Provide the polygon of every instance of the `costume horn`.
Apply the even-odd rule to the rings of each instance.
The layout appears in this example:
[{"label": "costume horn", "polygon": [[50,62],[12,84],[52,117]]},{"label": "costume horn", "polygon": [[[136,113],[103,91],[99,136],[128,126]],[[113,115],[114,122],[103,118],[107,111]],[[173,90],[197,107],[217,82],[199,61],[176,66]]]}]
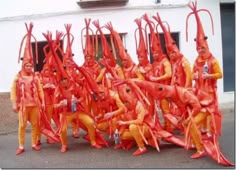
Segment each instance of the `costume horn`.
[{"label": "costume horn", "polygon": [[[36,39],[32,34],[33,24],[32,21],[29,25],[29,26],[25,23],[26,28],[27,32],[27,33],[23,38],[21,42],[19,53],[18,62],[19,64],[21,58],[23,60],[22,63],[22,70],[24,66],[27,63],[31,63],[33,66],[33,56],[31,44],[31,37],[33,37],[35,41],[35,47],[36,53],[35,51],[36,57],[36,63],[38,63],[38,58],[37,43]],[[24,48],[23,56],[21,57],[22,50],[23,44],[25,45]]]},{"label": "costume horn", "polygon": [[[83,38],[84,37],[82,37],[81,38],[81,40],[82,42],[81,42],[84,55],[85,56],[90,56],[94,57],[95,56],[94,43],[94,34],[92,30],[89,26],[91,21],[90,17],[89,19],[85,19],[85,25],[86,25],[81,31],[81,37],[82,36],[83,36],[83,31],[85,30],[86,31],[85,44],[83,42]],[[89,32],[93,33],[91,34],[93,35],[89,35]]]},{"label": "costume horn", "polygon": [[214,35],[213,21],[211,13],[206,9],[201,9],[197,10],[197,1],[191,3],[190,4],[189,2],[188,7],[193,11],[189,13],[186,19],[186,39],[188,42],[188,20],[191,15],[194,14],[196,20],[197,26],[197,33],[195,41],[196,40],[197,49],[199,47],[204,47],[208,49],[207,36],[205,36],[205,35],[202,24],[200,18],[198,14],[198,12],[203,11],[207,12],[209,14],[211,21],[212,27],[212,31]]},{"label": "costume horn", "polygon": [[102,54],[104,58],[105,56],[105,58],[110,60],[110,62],[109,62],[113,68],[116,65],[116,61],[113,54],[112,53],[109,45],[107,41],[105,36],[104,35],[102,31],[102,28],[99,23],[99,20],[95,20],[97,21],[93,21],[94,26],[97,28],[96,34],[97,36],[97,32],[99,32],[102,44]]},{"label": "costume horn", "polygon": [[63,38],[63,41],[65,41],[65,37],[67,37],[67,45],[64,58],[63,59],[63,60],[72,59],[72,47],[71,49],[74,38],[74,36],[70,33],[71,27],[73,25],[69,24],[65,24],[66,33]]},{"label": "costume horn", "polygon": [[63,67],[62,62],[59,57],[56,51],[59,50],[61,54],[62,55],[63,55],[63,51],[57,43],[58,43],[60,39],[63,35],[61,32],[57,32],[56,37],[56,41],[53,41],[52,38],[52,33],[48,31],[47,33],[43,33],[43,34],[47,41],[51,52],[52,58],[53,56],[53,61],[55,62],[55,66],[54,64],[56,70],[57,78],[58,80],[62,78],[69,78],[69,76],[66,71],[65,71]]},{"label": "costume horn", "polygon": [[152,54],[154,52],[160,54],[158,55],[162,55],[163,53],[162,49],[161,44],[159,33],[154,31],[155,25],[150,19],[149,19],[147,14],[144,14],[142,17],[147,23],[145,27],[146,30],[147,26],[149,27],[150,33],[150,40],[151,38],[150,43],[151,50]]},{"label": "costume horn", "polygon": [[[148,58],[147,43],[145,40],[147,40],[146,32],[145,31],[142,27],[142,20],[140,19],[136,19],[133,21],[135,21],[138,26],[138,27],[135,31],[135,37],[136,47],[137,55],[139,56],[143,56],[145,59],[145,63],[141,63],[144,64],[148,64],[149,62]],[[137,31],[139,31],[139,44],[136,43],[138,43],[137,40],[138,36],[137,35]],[[143,31],[145,34],[145,39],[143,33]]]},{"label": "costume horn", "polygon": [[104,26],[110,31],[111,35],[112,43],[114,39],[114,42],[115,46],[118,52],[119,56],[122,61],[125,60],[126,60],[131,63],[135,63],[133,61],[127,52],[127,51],[124,46],[123,42],[120,36],[117,31],[115,31],[113,27],[111,22],[109,22]]},{"label": "costume horn", "polygon": [[[170,53],[174,51],[179,53],[179,50],[176,44],[171,35],[169,25],[166,21],[164,21],[166,22],[161,21],[161,19],[158,13],[157,12],[157,16],[153,16],[153,17],[158,23],[161,27],[163,31],[164,35],[165,42],[167,53]],[[164,25],[165,22],[168,25],[168,31]]]}]

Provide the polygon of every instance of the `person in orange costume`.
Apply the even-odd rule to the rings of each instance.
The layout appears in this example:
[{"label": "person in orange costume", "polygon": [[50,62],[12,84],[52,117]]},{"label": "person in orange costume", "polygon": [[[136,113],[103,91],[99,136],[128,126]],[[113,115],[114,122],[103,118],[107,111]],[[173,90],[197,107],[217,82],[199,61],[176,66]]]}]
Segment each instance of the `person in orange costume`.
[{"label": "person in orange costume", "polygon": [[114,132],[116,128],[117,130],[117,123],[116,125],[117,119],[118,121],[120,117],[124,112],[126,108],[125,107],[125,106],[121,100],[118,93],[117,92],[106,87],[102,87],[102,84],[100,88],[99,87],[98,102],[98,109],[99,110],[95,111],[97,115],[95,118],[96,118],[97,128],[102,131],[106,131],[109,135],[110,137]]},{"label": "person in orange costume", "polygon": [[[181,87],[185,87],[187,88],[192,87],[192,82],[191,67],[190,63],[187,58],[183,56],[179,50],[176,44],[171,35],[169,30],[167,30],[165,26],[164,26],[158,13],[157,12],[157,16],[153,16],[153,17],[160,25],[163,31],[164,35],[165,42],[166,46],[166,50],[169,57],[172,68],[172,75],[170,85],[176,85]],[[180,117],[180,121],[182,121],[187,117],[187,113],[179,113],[173,103],[170,103],[170,107],[171,113],[172,113],[178,117]]]},{"label": "person in orange costume", "polygon": [[[188,5],[189,7],[192,11],[187,17],[187,18],[186,22],[192,13],[195,17],[197,24],[197,33],[195,41],[196,41],[196,49],[198,53],[198,55],[195,61],[194,60],[194,64],[192,72],[194,83],[194,87],[198,89],[202,90],[206,92],[214,99],[215,111],[214,118],[217,122],[216,124],[217,126],[214,132],[210,125],[210,124],[212,117],[210,116],[207,117],[202,126],[202,132],[207,132],[205,137],[211,137],[213,133],[220,135],[221,133],[221,124],[222,115],[218,107],[217,90],[217,80],[222,78],[223,76],[219,63],[215,57],[212,54],[209,49],[207,41],[207,37],[205,35],[198,13],[199,11],[203,11],[207,12],[210,16],[212,24],[212,31],[213,29],[213,24],[212,17],[209,11],[205,9],[202,9],[198,10],[197,7],[197,2]],[[187,24],[186,27],[188,26]]]},{"label": "person in orange costume", "polygon": [[[81,39],[83,40],[84,36],[83,33],[85,30],[85,38],[84,42],[85,44],[82,43],[82,47],[84,56],[84,62],[81,67],[85,69],[90,74],[90,78],[96,82],[94,83],[101,82],[101,77],[103,76],[100,76],[102,70],[99,64],[95,59],[94,37],[96,37],[88,35],[90,34],[94,35],[93,31],[92,30],[89,25],[90,25],[91,19],[89,18],[90,19],[85,19],[85,24],[86,26],[82,29],[81,33]],[[84,98],[86,96],[85,100],[86,102],[86,106],[85,104],[86,110],[90,113],[92,113],[93,107],[96,107],[96,102],[97,98],[96,94],[92,92],[92,91],[89,87],[88,83],[85,81],[83,84],[84,91],[86,94],[84,94]]]},{"label": "person in orange costume", "polygon": [[[154,83],[146,81],[141,81],[135,80],[135,82],[139,87],[144,88],[150,93],[154,95],[155,98],[160,99],[166,98],[172,102],[174,102],[179,109],[181,109],[181,111],[185,112],[187,111],[187,107],[190,107],[192,112],[191,116],[192,120],[194,120],[195,124],[198,124],[204,119],[202,118],[207,116],[207,113],[201,112],[200,113],[201,105],[198,99],[192,91],[188,89],[182,87],[170,85],[162,85],[158,83]],[[204,147],[201,142],[201,137],[197,135],[199,130],[197,127],[192,124],[190,128],[190,134],[196,146],[198,152],[191,157],[194,158],[201,157],[207,154],[204,152]]]},{"label": "person in orange costume", "polygon": [[122,93],[125,91],[119,91],[121,98],[127,109],[123,118],[117,122],[120,127],[119,134],[120,132],[120,139],[123,141],[131,141],[135,140],[137,144],[138,148],[134,153],[133,151],[133,156],[137,156],[143,154],[147,152],[147,150],[144,143],[144,138],[151,138],[151,134],[148,127],[148,123],[152,124],[151,123],[150,118],[148,122],[147,122],[148,115],[150,115],[145,107],[145,106],[133,93],[130,89],[126,89],[129,91]]},{"label": "person in orange costume", "polygon": [[[169,85],[171,80],[172,72],[171,64],[167,57],[163,52],[161,45],[159,34],[158,31],[156,34],[153,27],[154,23],[148,18],[147,14],[144,14],[143,17],[149,27],[150,31],[151,41],[150,43],[152,55],[153,59],[152,68],[145,78],[148,80],[162,84],[164,84]],[[164,127],[168,132],[172,132],[173,130],[171,123],[165,116],[165,115],[170,113],[169,103],[166,99],[162,99],[159,104],[163,114],[164,118]]]},{"label": "person in orange costume", "polygon": [[175,85],[183,87],[192,87],[192,86],[191,65],[187,58],[182,55],[184,54],[181,54],[177,46],[170,33],[163,24],[160,17],[158,13],[157,12],[157,16],[153,16],[153,17],[160,25],[163,31],[164,35],[167,53],[170,59],[172,67],[172,74],[171,85]]},{"label": "person in orange costume", "polygon": [[122,66],[121,65],[123,74],[119,74],[121,75],[119,77],[123,79],[134,78],[139,78],[144,79],[143,75],[142,74],[137,68],[137,66],[132,59],[127,50],[128,49],[125,49],[123,42],[120,36],[117,31],[115,31],[111,23],[111,21],[104,26],[110,31],[111,35],[112,39],[113,37],[114,44],[117,50],[118,54],[119,55]]},{"label": "person in orange costume", "polygon": [[[148,59],[148,55],[147,46],[143,33],[142,23],[142,19],[140,18],[138,18],[134,20],[136,23],[138,27],[135,31],[136,49],[138,60],[139,63],[138,63],[137,67],[140,73],[142,74],[143,78],[144,79],[145,79],[145,75],[151,70],[152,66]],[[138,41],[137,39],[139,36],[139,42],[136,41]],[[139,35],[138,37],[137,32],[138,30]]]},{"label": "person in orange costume", "polygon": [[[40,72],[41,82],[43,86],[44,96],[44,97],[47,120],[49,121],[50,125],[51,124],[52,116],[54,112],[54,108],[53,104],[54,94],[56,86],[56,81],[52,72],[50,72],[49,67],[46,65],[44,65],[44,67],[41,73]],[[55,142],[47,136],[46,142],[50,144]],[[38,142],[39,145],[41,143],[40,140],[41,137],[39,137]]]},{"label": "person in orange costume", "polygon": [[[15,112],[18,113],[19,124],[18,133],[19,147],[16,152],[16,156],[24,152],[25,137],[25,133],[27,125],[27,121],[31,122],[32,131],[32,135],[31,139],[32,149],[37,151],[40,150],[40,146],[36,145],[38,136],[40,132],[39,127],[39,111],[41,106],[45,108],[44,99],[44,95],[42,86],[38,77],[33,71],[33,61],[31,48],[30,39],[32,35],[32,29],[34,24],[30,23],[29,27],[25,23],[27,30],[27,34],[22,41],[26,40],[23,58],[21,71],[19,71],[14,80],[11,89],[10,98],[12,103],[12,107]],[[22,45],[19,52],[21,56],[21,51]]]},{"label": "person in orange costume", "polygon": [[[81,123],[87,128],[90,139],[91,146],[99,149],[101,147],[100,145],[96,143],[95,136],[95,125],[93,119],[87,114],[81,111],[81,110],[76,103],[76,108],[72,108],[72,103],[74,99],[77,104],[80,100],[79,98],[80,96],[73,86],[66,77],[62,76],[60,80],[59,85],[56,89],[55,93],[54,104],[55,107],[61,110],[60,117],[61,123],[60,132],[60,136],[62,145],[61,150],[62,154],[68,150],[67,135],[67,129],[69,124],[72,123],[79,121],[79,123]],[[78,131],[78,126],[73,125],[72,127],[74,132]]]},{"label": "person in orange costume", "polygon": [[[188,150],[190,143],[189,137],[191,137],[193,141],[196,146],[197,152],[190,157],[194,159],[199,158],[208,155],[214,160],[218,163],[224,165],[229,166],[234,165],[226,159],[223,155],[220,150],[218,139],[214,136],[215,137],[212,141],[209,139],[203,139],[199,129],[199,127],[206,117],[210,114],[212,114],[212,109],[214,110],[214,106],[212,107],[213,98],[205,92],[194,88],[189,88],[187,89],[182,87],[170,85],[163,85],[143,80],[132,80],[141,88],[145,88],[148,92],[158,99],[166,98],[175,103],[184,113],[187,110],[189,117],[182,123],[187,127],[185,131],[185,135],[186,141],[185,146]],[[212,123],[217,123],[216,121]]]},{"label": "person in orange costume", "polygon": [[[106,86],[112,89],[114,88],[112,85],[112,81],[115,77],[119,77],[123,78],[124,76],[121,68],[117,63],[115,57],[116,56],[115,51],[111,50],[106,38],[104,34],[103,33],[102,28],[104,28],[105,27],[101,27],[99,23],[99,20],[95,20],[97,21],[93,21],[93,23],[97,29],[96,33],[97,32],[99,32],[102,45],[102,56],[99,60],[99,64],[100,62],[104,67],[100,72],[99,76],[97,78],[97,82]],[[112,47],[114,50],[114,45],[112,40],[111,42],[112,43]]]}]

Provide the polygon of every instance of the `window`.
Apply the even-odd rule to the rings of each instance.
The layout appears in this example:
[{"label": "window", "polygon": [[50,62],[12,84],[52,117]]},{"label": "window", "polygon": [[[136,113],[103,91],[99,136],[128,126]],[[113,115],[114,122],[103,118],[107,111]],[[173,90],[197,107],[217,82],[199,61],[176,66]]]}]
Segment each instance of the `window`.
[{"label": "window", "polygon": [[126,3],[130,0],[77,0],[77,4],[82,8],[90,8],[95,7],[95,8],[99,7],[114,6],[122,6],[126,5]]},{"label": "window", "polygon": [[[31,43],[33,54],[34,67],[34,71],[36,71],[40,72],[43,68],[45,56],[43,48],[49,43],[46,41],[40,41],[42,42],[37,42],[38,48],[38,65],[36,62],[35,46],[35,42],[33,43]],[[62,60],[62,57],[59,51],[57,51],[57,53],[61,60]],[[63,48],[63,43],[61,40],[60,43],[61,48]]]},{"label": "window", "polygon": [[235,7],[233,3],[229,3],[225,4],[220,4],[221,16],[222,37],[223,57],[223,74],[224,92],[234,91],[235,83]]}]

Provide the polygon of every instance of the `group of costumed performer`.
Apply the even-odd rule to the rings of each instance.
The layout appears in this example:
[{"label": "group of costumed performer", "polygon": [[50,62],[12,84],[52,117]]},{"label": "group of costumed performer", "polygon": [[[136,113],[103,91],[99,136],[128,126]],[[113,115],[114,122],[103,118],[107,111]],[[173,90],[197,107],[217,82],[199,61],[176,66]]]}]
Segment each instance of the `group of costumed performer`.
[{"label": "group of costumed performer", "polygon": [[[168,23],[161,20],[159,14],[152,16],[154,22],[145,14],[140,18],[133,20],[137,25],[134,35],[138,60],[138,65],[133,61],[124,45],[120,36],[110,22],[101,27],[98,19],[92,22],[96,29],[95,33],[91,28],[91,19],[85,19],[85,26],[81,31],[81,40],[84,57],[84,63],[79,67],[73,59],[72,46],[74,38],[70,31],[72,25],[65,25],[66,35],[56,30],[56,37],[54,41],[51,32],[43,33],[48,43],[44,48],[45,59],[43,68],[40,73],[33,72],[32,50],[30,44],[31,36],[36,40],[32,33],[33,24],[26,26],[27,32],[22,41],[26,39],[24,54],[22,58],[22,68],[13,83],[11,94],[11,99],[13,106],[13,110],[19,114],[19,147],[16,152],[17,155],[24,152],[24,140],[26,124],[29,120],[32,125],[32,148],[40,151],[41,134],[45,134],[47,143],[61,142],[61,153],[68,151],[67,132],[68,126],[72,125],[72,137],[79,138],[79,129],[83,129],[86,133],[83,138],[89,141],[92,147],[99,149],[110,144],[104,137],[105,133],[110,139],[115,140],[114,149],[122,148],[128,150],[136,145],[137,149],[132,155],[137,156],[147,152],[146,145],[150,145],[160,152],[162,142],[172,143],[188,150],[196,148],[197,152],[190,157],[194,159],[208,155],[218,163],[227,166],[233,166],[231,162],[227,160],[221,152],[218,137],[221,133],[222,116],[218,105],[216,81],[223,76],[219,64],[209,50],[200,19],[198,15],[198,11],[209,11],[205,9],[197,10],[197,2],[188,4],[192,11],[187,17],[194,13],[197,25],[196,47],[198,54],[192,71],[189,61],[179,50],[171,35]],[[164,34],[167,55],[163,52],[157,26],[160,26]],[[94,58],[98,56],[98,35],[100,35],[102,56],[98,61]],[[107,41],[102,29],[110,31],[111,46]],[[148,45],[153,58],[152,64],[148,59]],[[67,46],[63,49],[60,43],[61,38]],[[56,130],[51,126],[51,119],[55,122]],[[150,44],[147,40],[148,27],[150,34]],[[163,123],[160,119],[160,110],[164,119]],[[143,19],[146,23],[145,30],[142,26]],[[180,134],[172,133],[176,130],[180,130]],[[21,42],[20,55],[23,43]],[[207,64],[207,73],[204,69]],[[120,65],[117,61],[119,56]]]}]

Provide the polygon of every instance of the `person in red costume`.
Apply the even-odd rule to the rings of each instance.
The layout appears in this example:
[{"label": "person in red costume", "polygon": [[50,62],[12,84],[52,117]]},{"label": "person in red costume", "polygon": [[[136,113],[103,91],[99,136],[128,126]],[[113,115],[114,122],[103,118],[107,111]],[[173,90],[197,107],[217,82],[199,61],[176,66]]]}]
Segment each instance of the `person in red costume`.
[{"label": "person in red costume", "polygon": [[97,128],[98,130],[106,132],[109,136],[110,138],[113,133],[114,133],[115,129],[117,129],[117,119],[118,121],[126,109],[125,106],[121,100],[118,93],[116,91],[112,90],[107,87],[103,87],[102,84],[99,89],[98,100],[98,106],[96,111],[95,109]]},{"label": "person in red costume", "polygon": [[[147,14],[144,14],[143,17],[149,27],[150,31],[151,42],[150,43],[151,51],[153,59],[152,68],[147,74],[145,78],[148,80],[162,84],[164,84],[169,85],[171,80],[172,72],[171,64],[167,57],[163,52],[161,45],[160,37],[158,32],[154,32],[154,26],[155,24],[148,18]],[[159,105],[164,117],[164,129],[168,131],[168,132],[172,132],[173,130],[171,122],[166,118],[166,115],[171,113],[170,112],[169,103],[166,99],[162,99],[161,101],[156,100],[156,101],[155,105]]]},{"label": "person in red costume", "polygon": [[[192,72],[194,83],[193,87],[194,87],[203,91],[207,92],[214,100],[215,109],[214,118],[210,116],[207,117],[204,122],[202,126],[202,132],[207,132],[205,136],[203,136],[207,138],[212,137],[212,134],[215,133],[218,135],[222,134],[221,133],[222,115],[219,109],[218,103],[217,90],[217,80],[222,78],[223,77],[222,70],[221,70],[219,62],[217,60],[212,54],[209,49],[209,47],[207,41],[200,18],[198,14],[199,11],[203,11],[207,12],[210,16],[212,25],[212,31],[213,29],[213,22],[212,17],[209,11],[205,9],[197,9],[197,2],[191,4],[189,4],[189,7],[192,11],[187,17],[186,23],[192,13],[195,17],[197,24],[197,33],[195,41],[196,41],[196,48],[198,55],[195,61],[194,60],[194,64]],[[212,128],[212,119],[214,119],[217,121],[216,126],[216,128]],[[188,25],[186,24],[186,28]]]},{"label": "person in red costume", "polygon": [[[95,84],[96,83],[100,83],[102,80],[100,75],[102,70],[99,64],[95,59],[94,36],[90,36],[89,34],[95,35],[90,27],[91,18],[88,19],[85,19],[85,24],[86,26],[82,29],[81,33],[81,39],[83,40],[84,38],[83,36],[85,36],[85,38],[84,42],[82,44],[82,48],[84,56],[84,62],[81,67],[87,71],[90,76],[92,82],[93,80]],[[96,94],[92,92],[92,91],[89,87],[88,83],[85,81],[84,80],[83,87],[83,91],[85,91],[84,97],[86,96],[85,100],[86,102],[85,106],[87,111],[90,113],[92,113],[93,107],[97,107],[96,106],[97,97]],[[85,35],[83,35],[83,33],[85,30]]]},{"label": "person in red costume", "polygon": [[[87,114],[80,110],[79,105],[78,105],[80,101],[80,95],[79,93],[69,81],[66,77],[62,76],[60,80],[59,85],[56,89],[55,94],[54,102],[54,106],[59,109],[61,110],[60,114],[61,126],[59,131],[62,145],[61,150],[62,154],[68,150],[67,135],[67,131],[68,125],[74,123],[78,121],[84,125],[88,131],[88,132],[90,139],[91,146],[97,148],[99,148],[103,147],[96,143],[95,136],[95,125],[93,119]],[[78,131],[78,126],[73,125],[72,127],[74,132]]]},{"label": "person in red costume", "polygon": [[134,95],[130,89],[126,89],[129,90],[125,93],[119,93],[123,102],[125,105],[127,109],[125,113],[123,118],[117,122],[120,127],[119,130],[121,142],[121,146],[123,144],[122,142],[128,141],[132,141],[134,140],[137,144],[138,148],[134,153],[133,151],[133,156],[137,156],[143,154],[147,152],[147,148],[145,146],[144,139],[149,138],[151,138],[151,135],[149,131],[148,124],[146,121],[145,123],[145,117],[147,117],[148,113],[147,109],[145,107],[142,102],[141,103],[135,95]]},{"label": "person in red costume", "polygon": [[[177,107],[181,109],[182,112],[188,112],[188,117],[183,122],[185,129],[185,149],[191,148],[190,147],[192,139],[198,151],[190,157],[194,159],[203,157],[207,155],[207,154],[214,160],[218,163],[227,166],[232,166],[233,164],[226,159],[220,150],[219,142],[216,136],[214,136],[213,140],[207,139],[202,138],[202,135],[200,131],[199,127],[205,119],[205,118],[213,113],[215,108],[214,103],[212,96],[210,96],[205,92],[195,88],[185,88],[178,86],[168,85],[164,85],[143,80],[139,80],[135,79],[137,80],[133,80],[140,88],[144,88],[157,99],[165,98],[175,103]],[[216,122],[212,122],[215,124]]]},{"label": "person in red costume", "polygon": [[[51,125],[52,117],[53,113],[54,115],[54,108],[53,104],[54,94],[56,86],[56,81],[52,71],[50,70],[49,66],[46,65],[48,64],[45,64],[42,71],[41,70],[40,76],[41,82],[43,87],[44,95],[45,106],[47,119]],[[54,141],[48,137],[47,136],[46,142],[50,144],[54,143]],[[41,137],[39,137],[38,142],[39,145],[41,143],[40,140]]]},{"label": "person in red costume", "polygon": [[143,77],[140,71],[138,71],[137,66],[132,59],[130,55],[127,50],[128,49],[125,49],[123,42],[120,36],[117,31],[115,31],[111,23],[111,21],[104,26],[110,31],[111,35],[111,36],[114,42],[114,44],[117,50],[117,52],[120,58],[122,70],[123,74],[119,74],[122,75],[119,77],[123,79],[134,78],[139,78],[143,79]]},{"label": "person in red costume", "polygon": [[[147,34],[144,28],[142,28],[142,18],[138,18],[134,20],[136,23],[138,27],[135,31],[135,32],[136,52],[138,57],[137,72],[141,73],[142,77],[138,77],[136,78],[141,79],[145,80],[146,79],[148,74],[152,69],[152,65],[148,59],[148,54],[147,45],[148,47],[147,40]],[[146,109],[147,108],[149,113],[156,117],[158,117],[155,115],[157,115],[155,111],[155,101],[150,94],[143,89],[142,90],[143,92],[148,99],[151,104],[150,105],[146,105]]]},{"label": "person in red costume", "polygon": [[[93,21],[93,23],[97,29],[96,33],[98,33],[99,32],[102,45],[102,56],[99,60],[99,64],[100,63],[104,66],[101,71],[97,80],[101,80],[98,82],[111,89],[113,89],[113,82],[112,84],[113,79],[118,77],[120,78],[124,78],[123,72],[121,68],[116,61],[116,53],[114,47],[113,41],[111,41],[111,46],[113,50],[111,50],[106,38],[104,34],[103,33],[102,28],[108,27],[106,28],[111,29],[112,29],[112,26],[110,24],[109,26],[107,25],[103,27],[100,26],[99,21],[100,20],[95,20],[97,21]],[[110,36],[112,40],[112,35],[110,35]],[[97,35],[96,37],[98,37]]]},{"label": "person in red costume", "polygon": [[[30,23],[29,28],[26,23],[27,33],[22,41],[26,40],[23,58],[21,71],[19,71],[14,80],[11,89],[10,98],[12,103],[12,107],[14,112],[18,113],[19,124],[18,133],[19,147],[16,152],[16,156],[24,152],[25,136],[27,124],[28,120],[31,124],[32,129],[31,133],[32,137],[31,138],[32,149],[37,151],[40,150],[40,146],[37,145],[37,138],[40,132],[39,125],[39,121],[40,107],[45,107],[44,100],[44,96],[43,89],[38,76],[34,73],[33,68],[33,62],[32,51],[30,41],[32,34],[33,23]],[[22,45],[19,52],[21,56],[21,51]],[[20,60],[20,55],[19,58]]]},{"label": "person in red costume", "polygon": [[[165,42],[166,48],[167,53],[170,60],[171,65],[172,69],[172,75],[170,85],[176,85],[178,86],[187,88],[192,87],[192,82],[191,67],[190,63],[186,57],[180,52],[176,44],[171,35],[170,30],[167,30],[167,29],[164,25],[158,13],[157,14],[157,15],[152,17],[158,22],[158,23],[161,27],[163,31],[164,35]],[[173,114],[180,119],[180,123],[187,117],[188,113],[179,113],[173,103],[170,103],[170,110],[172,114]],[[183,129],[181,128],[183,127],[179,126],[180,129]]]},{"label": "person in red costume", "polygon": [[[145,39],[143,34],[144,30],[142,27],[142,19],[140,18],[138,18],[134,20],[138,27],[135,31],[136,49],[138,59],[138,63],[137,67],[140,73],[142,74],[143,78],[144,79],[145,79],[145,75],[151,70],[152,66],[148,59],[148,53],[146,39]],[[137,30],[139,35],[138,37],[137,32]],[[139,37],[139,42],[137,42],[138,40]],[[147,37],[146,35],[145,37]]]},{"label": "person in red costume", "polygon": [[167,53],[170,59],[172,67],[172,74],[171,85],[175,85],[188,88],[188,87],[192,87],[191,67],[190,63],[187,58],[183,56],[179,50],[176,44],[171,35],[169,30],[167,30],[165,26],[164,26],[158,13],[157,12],[157,16],[153,16],[153,17],[160,25],[163,31],[164,35]]}]

